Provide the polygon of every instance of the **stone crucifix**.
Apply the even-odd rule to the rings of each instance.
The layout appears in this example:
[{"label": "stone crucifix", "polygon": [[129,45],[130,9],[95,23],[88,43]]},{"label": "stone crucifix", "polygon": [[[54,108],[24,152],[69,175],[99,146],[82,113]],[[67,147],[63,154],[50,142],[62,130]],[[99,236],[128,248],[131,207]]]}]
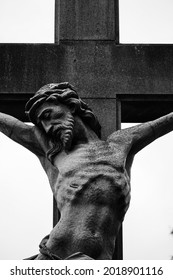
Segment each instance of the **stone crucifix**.
[{"label": "stone crucifix", "polygon": [[135,154],[159,137],[173,130],[173,112],[156,120],[144,123],[130,128],[119,130],[110,135],[105,142],[100,139],[101,129],[100,125],[96,117],[90,108],[79,97],[75,89],[68,83],[56,83],[54,84],[49,84],[41,88],[26,104],[26,113],[35,126],[30,126],[11,116],[1,113],[0,116],[0,131],[35,154],[39,158],[40,162],[48,177],[52,191],[56,201],[59,214],[59,220],[49,235],[44,238],[40,244],[40,253],[30,258],[35,260],[62,259],[92,259],[101,260],[112,259],[116,238],[120,227],[130,203],[130,171]]}]

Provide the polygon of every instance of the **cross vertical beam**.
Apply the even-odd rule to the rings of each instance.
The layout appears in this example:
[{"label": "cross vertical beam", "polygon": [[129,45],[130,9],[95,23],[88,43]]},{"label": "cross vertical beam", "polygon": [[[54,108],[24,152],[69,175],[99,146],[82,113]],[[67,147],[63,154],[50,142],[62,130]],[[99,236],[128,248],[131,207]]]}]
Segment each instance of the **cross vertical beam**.
[{"label": "cross vertical beam", "polygon": [[111,40],[115,41],[115,21],[115,11],[116,13],[116,17],[118,13],[117,9],[118,1],[116,0],[80,0],[55,0],[55,24],[56,22],[55,31],[55,42],[67,40],[77,41],[80,40]]},{"label": "cross vertical beam", "polygon": [[[81,98],[86,99],[98,116],[103,127],[103,138],[118,127],[118,115],[117,108],[120,108],[121,102],[121,117],[123,122],[143,122],[159,117],[172,111],[173,105],[173,45],[134,45],[124,45],[118,44],[119,40],[118,16],[118,0],[112,1],[107,1],[103,0],[97,1],[80,1],[89,3],[93,10],[87,9],[88,14],[78,19],[79,13],[79,1],[69,0],[56,0],[56,25],[55,38],[56,44],[0,44],[0,111],[15,116],[23,121],[27,121],[24,111],[24,106],[27,100],[42,86],[47,83],[53,82],[68,81],[75,85],[80,93]],[[108,23],[98,21],[98,15],[96,15],[97,23],[91,31],[90,37],[85,28],[84,23],[73,31],[68,31],[69,21],[70,8],[73,8],[71,16],[76,18],[71,20],[74,26],[85,19],[89,25],[88,17],[95,17],[95,11],[94,7],[106,7],[106,11],[110,11],[110,6],[103,5],[111,5],[111,16],[113,10],[115,17],[111,18],[113,26],[108,18]],[[106,27],[110,26],[110,30],[106,32]],[[69,37],[65,36],[67,28]],[[106,20],[105,14],[103,13],[104,20]],[[101,10],[99,13],[102,19]],[[114,251],[118,252],[119,248]],[[81,35],[85,35],[83,39]]]},{"label": "cross vertical beam", "polygon": [[[96,44],[96,42],[101,45],[105,42],[109,42],[109,44],[114,44],[119,42],[119,28],[118,5],[118,1],[112,0],[69,0],[55,0],[55,43],[60,44],[60,45],[67,42],[67,57],[73,53],[76,46],[81,56],[84,56],[85,48],[89,49],[92,43],[91,53],[87,55],[93,58],[97,56],[97,52],[99,52],[99,48]],[[98,117],[102,125],[102,138],[104,139],[113,131],[120,128],[121,120],[120,103],[114,98],[108,99],[103,96],[101,91],[97,95],[94,90],[86,100]],[[118,239],[117,237],[116,247],[113,258],[116,259],[122,259],[122,232],[121,230]],[[54,199],[54,225],[58,222],[59,215]],[[75,75],[75,69],[74,65],[76,61],[75,54],[71,67],[71,76]],[[89,72],[89,69],[86,64],[82,67]],[[92,86],[94,77],[90,76]],[[106,62],[101,67],[107,67]],[[96,69],[96,60],[93,64]],[[69,77],[66,79],[71,82]],[[111,94],[114,94],[113,89]]]}]

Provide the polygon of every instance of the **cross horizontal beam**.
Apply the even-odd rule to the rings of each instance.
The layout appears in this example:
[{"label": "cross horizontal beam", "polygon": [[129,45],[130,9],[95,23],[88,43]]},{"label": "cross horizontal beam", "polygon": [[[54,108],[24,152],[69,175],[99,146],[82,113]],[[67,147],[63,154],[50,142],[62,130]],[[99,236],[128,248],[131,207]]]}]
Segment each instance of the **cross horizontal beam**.
[{"label": "cross horizontal beam", "polygon": [[122,107],[122,121],[137,122],[142,122],[162,115],[172,111],[173,100],[172,96],[173,88],[173,45],[117,45],[109,41],[72,41],[64,42],[59,45],[51,44],[0,44],[0,111],[8,113],[25,120],[24,105],[30,96],[40,87],[46,83],[64,81],[68,81],[76,86],[82,98],[91,100],[98,99],[109,99],[113,101],[117,98],[121,101]]},{"label": "cross horizontal beam", "polygon": [[95,97],[114,98],[116,94],[172,94],[173,90],[173,45],[117,45],[107,41],[72,41],[64,42],[60,45],[52,44],[0,44],[0,93],[33,93],[41,86],[46,83],[67,80],[76,85],[82,97]]}]

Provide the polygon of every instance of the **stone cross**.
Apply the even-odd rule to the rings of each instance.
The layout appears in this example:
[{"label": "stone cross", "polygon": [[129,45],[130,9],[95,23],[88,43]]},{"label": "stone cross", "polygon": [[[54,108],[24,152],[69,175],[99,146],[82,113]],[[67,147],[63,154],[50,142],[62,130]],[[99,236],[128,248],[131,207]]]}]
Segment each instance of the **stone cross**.
[{"label": "stone cross", "polygon": [[[14,116],[24,121],[27,121],[24,111],[24,107],[27,100],[42,86],[47,83],[55,82],[68,81],[74,85],[78,90],[82,99],[86,100],[98,117],[103,128],[102,138],[104,139],[115,130],[120,128],[122,122],[142,122],[154,119],[160,116],[171,112],[173,107],[172,87],[173,73],[173,45],[124,45],[119,43],[119,19],[118,0],[69,0],[55,0],[55,44],[0,44],[0,111]],[[121,232],[117,241],[114,255],[114,259],[122,259],[122,234]],[[54,225],[58,219],[56,211],[54,211]]]}]

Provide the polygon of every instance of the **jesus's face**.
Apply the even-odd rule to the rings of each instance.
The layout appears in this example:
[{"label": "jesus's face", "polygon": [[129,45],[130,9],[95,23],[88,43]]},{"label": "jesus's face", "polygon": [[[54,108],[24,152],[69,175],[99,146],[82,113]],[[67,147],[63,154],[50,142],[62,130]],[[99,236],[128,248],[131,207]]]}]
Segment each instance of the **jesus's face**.
[{"label": "jesus's face", "polygon": [[55,143],[59,141],[61,142],[64,149],[68,149],[71,144],[73,133],[74,119],[70,110],[66,105],[60,104],[56,105],[52,103],[45,102],[45,103],[38,108],[36,114],[38,119],[38,123],[41,124],[42,127],[46,133],[50,138]]}]

